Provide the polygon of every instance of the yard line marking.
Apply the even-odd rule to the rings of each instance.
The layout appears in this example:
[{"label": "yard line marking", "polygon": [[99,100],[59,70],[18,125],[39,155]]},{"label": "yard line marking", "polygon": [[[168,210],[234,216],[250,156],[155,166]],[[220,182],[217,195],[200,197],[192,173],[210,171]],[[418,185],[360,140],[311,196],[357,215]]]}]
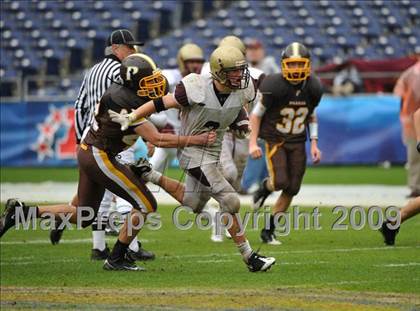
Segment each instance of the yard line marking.
[{"label": "yard line marking", "polygon": [[330,264],[330,261],[320,261],[302,262],[280,262],[282,261],[278,262],[278,265],[307,265],[324,264]]},{"label": "yard line marking", "polygon": [[220,263],[227,262],[231,262],[234,260],[228,259],[220,259],[218,260],[199,260],[195,262],[198,263]]},{"label": "yard line marking", "polygon": [[2,262],[1,261],[0,266],[5,266],[10,265],[8,266],[21,265],[27,265],[34,264],[38,263],[44,265],[46,264],[61,263],[80,262],[82,258],[78,259],[64,259],[45,261],[39,261],[35,260],[31,261],[15,262]]},{"label": "yard line marking", "polygon": [[387,264],[373,265],[376,267],[399,267],[416,266],[420,266],[420,262],[410,262],[408,263],[389,264]]},{"label": "yard line marking", "polygon": [[[37,240],[33,240],[13,241],[2,241],[1,240],[0,245],[11,245],[32,244],[36,244],[34,245],[41,244],[51,244],[51,243],[48,239],[44,239],[40,240],[41,239],[35,239]],[[86,238],[82,239],[64,239],[60,241],[60,244],[79,244],[90,243],[92,242],[92,238]],[[154,242],[156,240],[151,240],[141,239],[141,241],[146,243],[150,242]],[[106,238],[106,242],[110,242],[114,241],[114,238]]]},{"label": "yard line marking", "polygon": [[[345,249],[341,248],[333,249],[301,250],[279,251],[269,251],[266,249],[263,254],[273,255],[290,254],[303,254],[326,253],[346,252],[369,251],[378,251],[387,250],[385,251],[404,249],[419,249],[420,245],[418,246],[397,246],[391,247],[385,246],[381,247],[359,248],[349,248]],[[239,253],[212,253],[208,254],[204,254],[200,255],[194,254],[178,255],[168,256],[162,257],[167,259],[173,258],[177,258],[181,259],[184,258],[217,257],[222,257],[239,256]]]}]

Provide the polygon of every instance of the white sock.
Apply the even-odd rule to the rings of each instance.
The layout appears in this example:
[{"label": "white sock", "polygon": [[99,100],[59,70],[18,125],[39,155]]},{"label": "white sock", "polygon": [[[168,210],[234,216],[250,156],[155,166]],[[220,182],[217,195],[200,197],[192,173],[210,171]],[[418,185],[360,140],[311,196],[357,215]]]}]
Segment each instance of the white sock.
[{"label": "white sock", "polygon": [[247,239],[246,241],[238,245],[239,252],[240,252],[243,257],[246,262],[250,256],[251,255],[253,251]]},{"label": "white sock", "polygon": [[138,240],[137,237],[134,237],[134,239],[132,241],[129,245],[129,249],[134,252],[138,252],[139,250]]},{"label": "white sock", "polygon": [[101,251],[102,251],[106,248],[105,239],[105,231],[103,230],[94,230],[93,232],[92,230],[93,244],[93,249],[97,249]]}]

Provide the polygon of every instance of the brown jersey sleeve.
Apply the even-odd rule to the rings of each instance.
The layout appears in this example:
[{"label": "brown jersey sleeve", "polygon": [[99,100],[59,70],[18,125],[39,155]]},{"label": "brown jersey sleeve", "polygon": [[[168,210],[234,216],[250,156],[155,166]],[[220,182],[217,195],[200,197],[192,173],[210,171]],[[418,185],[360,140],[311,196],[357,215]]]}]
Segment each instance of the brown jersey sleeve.
[{"label": "brown jersey sleeve", "polygon": [[183,106],[187,106],[189,105],[188,98],[187,96],[185,87],[182,81],[175,87],[174,97],[179,104]]}]

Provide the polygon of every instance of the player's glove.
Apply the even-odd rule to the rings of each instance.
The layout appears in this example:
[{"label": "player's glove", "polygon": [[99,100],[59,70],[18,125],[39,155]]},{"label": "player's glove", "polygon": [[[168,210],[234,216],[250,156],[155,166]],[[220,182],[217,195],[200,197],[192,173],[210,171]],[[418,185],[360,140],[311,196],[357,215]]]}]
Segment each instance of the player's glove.
[{"label": "player's glove", "polygon": [[134,113],[132,113],[128,114],[126,110],[122,109],[120,113],[118,113],[114,111],[109,109],[108,113],[112,121],[120,124],[121,126],[121,130],[123,131],[127,129],[136,119]]},{"label": "player's glove", "polygon": [[240,139],[244,139],[249,137],[250,133],[249,127],[248,129],[244,130],[238,129],[232,130],[232,131],[236,138]]},{"label": "player's glove", "polygon": [[420,152],[420,140],[417,144],[417,150],[419,154]]}]

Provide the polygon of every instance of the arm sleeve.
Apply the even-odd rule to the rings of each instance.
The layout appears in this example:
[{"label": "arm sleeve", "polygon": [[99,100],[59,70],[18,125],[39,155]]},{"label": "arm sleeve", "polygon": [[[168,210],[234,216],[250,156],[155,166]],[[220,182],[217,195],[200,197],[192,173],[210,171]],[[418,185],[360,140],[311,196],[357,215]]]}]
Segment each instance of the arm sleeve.
[{"label": "arm sleeve", "polygon": [[185,106],[189,106],[188,98],[187,96],[185,87],[182,81],[176,86],[174,94],[175,101],[176,100],[180,105]]},{"label": "arm sleeve", "polygon": [[86,75],[84,79],[80,88],[79,93],[74,105],[75,111],[75,121],[74,123],[77,143],[79,144],[88,121],[89,115],[89,109],[87,101],[87,94],[85,85],[86,83]]}]

